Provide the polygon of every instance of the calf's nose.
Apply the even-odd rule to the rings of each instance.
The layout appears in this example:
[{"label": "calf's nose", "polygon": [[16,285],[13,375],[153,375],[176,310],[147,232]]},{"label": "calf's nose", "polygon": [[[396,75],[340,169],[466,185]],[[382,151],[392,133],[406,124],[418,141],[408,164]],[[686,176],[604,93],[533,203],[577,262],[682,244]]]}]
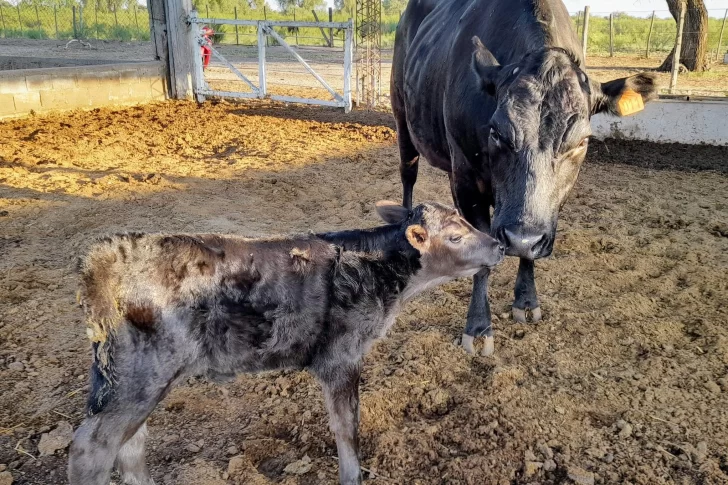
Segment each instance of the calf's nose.
[{"label": "calf's nose", "polygon": [[503,229],[503,238],[502,239],[506,246],[506,255],[515,256],[527,259],[536,259],[542,256],[542,254],[547,245],[548,239],[548,235],[544,232],[518,226],[510,226]]}]

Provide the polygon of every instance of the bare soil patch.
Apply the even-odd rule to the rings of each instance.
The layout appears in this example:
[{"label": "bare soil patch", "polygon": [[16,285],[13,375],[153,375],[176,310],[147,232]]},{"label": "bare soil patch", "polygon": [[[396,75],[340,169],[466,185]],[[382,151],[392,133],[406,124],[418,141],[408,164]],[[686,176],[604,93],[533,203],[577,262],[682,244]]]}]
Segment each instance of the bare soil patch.
[{"label": "bare soil patch", "polygon": [[[594,141],[575,191],[563,212],[554,256],[537,263],[537,282],[546,319],[537,325],[517,325],[508,318],[517,263],[511,258],[494,272],[490,299],[496,317],[496,357],[469,356],[452,343],[463,330],[471,282],[460,279],[431,291],[408,304],[390,334],[367,356],[362,387],[362,465],[380,476],[373,482],[428,484],[561,484],[578,477],[599,484],[728,484],[728,187],[727,148],[661,145],[608,140]],[[30,118],[0,124],[0,467],[6,466],[17,484],[65,484],[66,451],[39,458],[40,436],[66,420],[75,427],[82,421],[90,353],[80,310],[76,307],[75,261],[95,237],[115,231],[220,232],[254,235],[377,225],[372,205],[377,199],[401,197],[395,136],[390,114],[340,111],[267,103],[198,105],[172,102],[118,110],[107,109]],[[156,483],[187,485],[238,483],[334,484],[337,478],[336,451],[317,383],[305,372],[278,372],[240,378],[223,386],[193,378],[174,391],[151,416],[149,460]],[[415,200],[451,201],[445,174],[423,166],[415,192]],[[284,472],[286,465],[309,456],[312,470],[299,476]]]}]

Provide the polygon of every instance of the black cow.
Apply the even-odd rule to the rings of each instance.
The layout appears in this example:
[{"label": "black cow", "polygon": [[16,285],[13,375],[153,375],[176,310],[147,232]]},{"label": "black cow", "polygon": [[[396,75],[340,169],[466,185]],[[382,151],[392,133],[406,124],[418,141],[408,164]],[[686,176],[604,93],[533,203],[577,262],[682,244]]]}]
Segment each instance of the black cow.
[{"label": "black cow", "polygon": [[110,237],[95,245],[82,263],[81,299],[93,348],[88,417],[75,433],[69,459],[70,485],[108,485],[114,462],[127,484],[152,485],[144,454],[147,416],[179,380],[194,374],[223,379],[239,373],[287,368],[308,369],[321,383],[337,444],[341,483],[358,484],[362,480],[358,458],[359,380],[362,359],[375,340],[387,333],[404,301],[426,289],[456,277],[468,276],[502,261],[504,249],[494,238],[473,228],[455,210],[436,204],[422,204],[411,211],[393,203],[379,203],[378,212],[389,225],[371,229],[268,239],[249,239],[233,236],[205,235],[155,235],[129,234]]},{"label": "black cow", "polygon": [[[397,128],[404,206],[411,207],[420,154],[432,165],[448,172],[453,198],[461,214],[478,229],[493,234],[507,247],[506,254],[521,258],[512,310],[515,320],[525,322],[528,308],[534,322],[541,319],[534,278],[534,260],[552,253],[558,214],[576,180],[591,135],[589,118],[596,113],[624,114],[637,110],[657,93],[653,74],[640,74],[603,83],[589,79],[584,66],[584,58],[565,7],[560,0],[411,0],[397,28],[391,82],[391,100]],[[473,337],[486,335],[484,354],[493,353],[491,318],[487,295],[488,269],[474,276],[473,291],[462,343],[467,351],[473,353]]]}]

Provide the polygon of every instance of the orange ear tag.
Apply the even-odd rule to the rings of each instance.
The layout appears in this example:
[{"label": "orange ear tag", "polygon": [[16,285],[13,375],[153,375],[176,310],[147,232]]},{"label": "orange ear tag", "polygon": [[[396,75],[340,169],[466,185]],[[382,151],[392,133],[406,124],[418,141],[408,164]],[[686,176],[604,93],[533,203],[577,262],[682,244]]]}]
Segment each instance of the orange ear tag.
[{"label": "orange ear tag", "polygon": [[641,95],[635,91],[627,89],[621,96],[617,104],[620,116],[627,116],[638,112],[644,110],[644,103]]}]

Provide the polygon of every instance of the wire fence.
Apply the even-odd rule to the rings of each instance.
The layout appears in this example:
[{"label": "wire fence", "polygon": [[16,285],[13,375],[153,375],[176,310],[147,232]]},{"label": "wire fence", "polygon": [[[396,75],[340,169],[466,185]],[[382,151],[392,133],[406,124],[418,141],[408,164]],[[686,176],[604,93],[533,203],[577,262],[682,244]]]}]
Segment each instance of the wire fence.
[{"label": "wire fence", "polygon": [[86,5],[52,6],[23,3],[11,5],[0,0],[0,36],[4,38],[48,39],[64,40],[69,39],[88,39],[130,41],[146,41],[150,40],[149,16],[147,8],[142,5],[117,6],[99,3]]}]

